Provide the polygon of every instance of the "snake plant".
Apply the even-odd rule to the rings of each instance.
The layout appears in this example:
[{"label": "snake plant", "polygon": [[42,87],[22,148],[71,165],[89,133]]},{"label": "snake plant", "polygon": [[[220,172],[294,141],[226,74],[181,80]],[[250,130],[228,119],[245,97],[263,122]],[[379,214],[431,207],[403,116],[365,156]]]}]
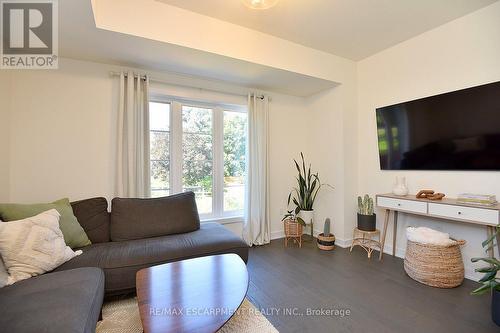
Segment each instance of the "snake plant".
[{"label": "snake plant", "polygon": [[[500,261],[495,258],[483,257],[485,258],[472,258],[471,261],[476,262],[483,261],[489,265],[479,268],[475,269],[476,272],[484,273],[484,275],[479,281],[482,285],[478,288],[471,292],[476,295],[483,294],[494,289],[500,292],[500,278],[496,277],[498,271],[500,271]],[[500,236],[500,226],[496,226],[496,232],[481,244],[484,248],[488,249],[494,245],[494,241],[498,234]]]},{"label": "snake plant", "polygon": [[296,178],[298,186],[293,188],[288,197],[288,206],[292,202],[296,205],[295,214],[297,214],[301,211],[312,211],[318,193],[323,186],[327,186],[332,188],[329,184],[321,184],[318,173],[311,173],[311,164],[307,169],[303,153],[300,153],[301,159],[301,165],[294,159],[295,166],[298,172],[298,176]]}]

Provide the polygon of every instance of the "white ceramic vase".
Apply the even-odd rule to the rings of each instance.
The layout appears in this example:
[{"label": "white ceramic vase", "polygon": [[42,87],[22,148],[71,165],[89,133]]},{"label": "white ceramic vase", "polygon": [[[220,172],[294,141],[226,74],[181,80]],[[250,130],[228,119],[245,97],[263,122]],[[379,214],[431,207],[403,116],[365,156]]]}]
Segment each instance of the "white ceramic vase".
[{"label": "white ceramic vase", "polygon": [[307,225],[311,224],[314,218],[314,210],[307,211],[301,210],[298,215],[300,217],[304,220]]},{"label": "white ceramic vase", "polygon": [[408,188],[406,184],[406,178],[404,177],[396,177],[396,183],[393,189],[393,194],[400,196],[404,196],[408,194]]}]

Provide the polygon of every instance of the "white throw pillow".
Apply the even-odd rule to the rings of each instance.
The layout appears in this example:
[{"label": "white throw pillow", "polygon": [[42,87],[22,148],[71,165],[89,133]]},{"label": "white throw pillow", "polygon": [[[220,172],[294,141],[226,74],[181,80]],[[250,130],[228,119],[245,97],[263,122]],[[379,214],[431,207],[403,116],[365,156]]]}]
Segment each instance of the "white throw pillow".
[{"label": "white throw pillow", "polygon": [[[0,255],[0,288],[4,287],[7,284],[8,274],[2,259]],[[2,219],[1,221],[0,219],[0,223],[3,223]]]},{"label": "white throw pillow", "polygon": [[455,244],[454,240],[450,239],[449,234],[438,231],[430,228],[424,227],[408,227],[406,230],[407,239],[414,242],[426,244],[441,245],[445,246]]},{"label": "white throw pillow", "polygon": [[35,216],[22,220],[0,223],[0,252],[9,275],[7,281],[7,286],[21,280],[36,276],[52,270],[76,256],[82,253],[81,251],[74,252],[70,247],[66,246],[63,235],[59,227],[59,221],[60,215],[57,210],[52,209]]},{"label": "white throw pillow", "polygon": [[[7,284],[8,274],[3,262],[3,261],[0,256],[0,288],[4,287]],[[1,224],[1,220],[0,222]]]}]

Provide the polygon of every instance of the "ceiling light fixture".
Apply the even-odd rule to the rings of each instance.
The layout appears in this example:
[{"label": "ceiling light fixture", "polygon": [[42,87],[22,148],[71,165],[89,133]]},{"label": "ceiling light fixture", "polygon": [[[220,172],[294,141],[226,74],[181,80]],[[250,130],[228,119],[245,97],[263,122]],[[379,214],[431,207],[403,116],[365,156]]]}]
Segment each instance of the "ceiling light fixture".
[{"label": "ceiling light fixture", "polygon": [[252,9],[259,9],[263,10],[264,9],[268,9],[276,5],[279,0],[242,0],[243,3],[248,7]]}]

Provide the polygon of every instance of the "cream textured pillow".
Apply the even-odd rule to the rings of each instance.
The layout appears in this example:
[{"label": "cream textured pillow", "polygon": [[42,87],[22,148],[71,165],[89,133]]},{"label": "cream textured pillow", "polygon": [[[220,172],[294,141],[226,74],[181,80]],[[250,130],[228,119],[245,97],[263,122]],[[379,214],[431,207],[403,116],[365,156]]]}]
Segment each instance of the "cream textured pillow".
[{"label": "cream textured pillow", "polygon": [[[2,259],[0,255],[0,288],[4,287],[7,283],[8,274]],[[4,222],[0,220],[0,223]]]},{"label": "cream textured pillow", "polygon": [[[2,259],[0,257],[0,288],[4,287],[7,284],[8,274],[5,267]],[[1,220],[0,222],[1,224]]]},{"label": "cream textured pillow", "polygon": [[74,252],[70,247],[66,246],[63,235],[59,227],[59,221],[60,215],[56,209],[51,209],[36,216],[16,221],[0,223],[0,253],[9,274],[7,281],[8,286],[18,281],[42,274],[52,270],[76,256],[82,253],[81,251]]}]

